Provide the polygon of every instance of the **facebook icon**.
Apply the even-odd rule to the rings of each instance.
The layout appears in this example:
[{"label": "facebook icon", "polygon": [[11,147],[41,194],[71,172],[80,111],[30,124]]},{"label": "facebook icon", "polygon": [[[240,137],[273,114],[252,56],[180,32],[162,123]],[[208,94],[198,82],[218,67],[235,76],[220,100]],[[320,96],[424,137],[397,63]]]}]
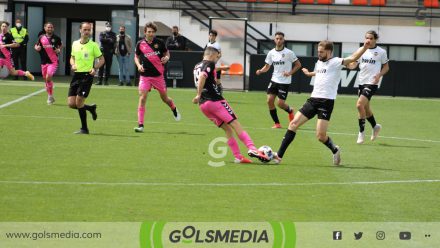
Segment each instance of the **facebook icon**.
[{"label": "facebook icon", "polygon": [[333,240],[342,240],[342,231],[333,231]]}]

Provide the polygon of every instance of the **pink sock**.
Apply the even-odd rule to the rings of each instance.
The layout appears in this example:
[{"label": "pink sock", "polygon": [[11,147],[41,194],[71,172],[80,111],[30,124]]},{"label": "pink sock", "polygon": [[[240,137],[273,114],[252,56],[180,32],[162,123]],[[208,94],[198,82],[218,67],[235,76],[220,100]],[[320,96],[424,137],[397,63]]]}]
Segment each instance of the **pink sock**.
[{"label": "pink sock", "polygon": [[20,70],[16,70],[18,76],[25,76],[25,71]]},{"label": "pink sock", "polygon": [[46,82],[46,90],[49,96],[52,96],[53,94],[53,83],[51,80],[50,82]]},{"label": "pink sock", "polygon": [[172,99],[171,98],[169,103],[170,104],[168,104],[171,109],[171,110],[175,109],[175,107],[174,103]]},{"label": "pink sock", "polygon": [[235,158],[240,159],[242,158],[242,156],[240,152],[239,146],[236,140],[234,139],[236,138],[231,137],[227,142],[228,145],[231,149],[233,153]]},{"label": "pink sock", "polygon": [[244,131],[238,135],[239,139],[246,145],[248,149],[253,150],[257,150],[251,138],[247,133],[248,132]]},{"label": "pink sock", "polygon": [[142,124],[143,126],[144,122],[144,118],[145,112],[146,111],[145,107],[139,107],[138,110],[138,124]]}]

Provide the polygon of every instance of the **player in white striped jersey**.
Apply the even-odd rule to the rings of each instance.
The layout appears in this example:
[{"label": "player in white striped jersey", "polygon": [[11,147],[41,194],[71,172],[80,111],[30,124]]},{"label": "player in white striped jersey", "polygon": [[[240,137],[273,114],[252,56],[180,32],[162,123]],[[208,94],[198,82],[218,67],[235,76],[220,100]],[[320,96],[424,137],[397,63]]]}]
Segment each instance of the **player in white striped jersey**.
[{"label": "player in white striped jersey", "polygon": [[285,102],[287,97],[290,85],[292,81],[292,75],[301,68],[301,64],[294,52],[284,47],[284,33],[276,31],[274,40],[276,47],[270,51],[267,55],[264,66],[260,69],[256,71],[256,75],[267,72],[273,64],[274,70],[267,91],[267,102],[270,114],[275,124],[272,128],[281,128],[280,122],[278,118],[277,111],[275,105],[275,98],[278,97],[278,101],[277,103],[278,107],[286,111],[289,116],[289,122],[293,120],[294,116],[294,109],[292,108]]},{"label": "player in white striped jersey", "polygon": [[381,125],[376,123],[376,121],[370,106],[371,99],[377,90],[381,77],[389,71],[388,59],[386,51],[380,47],[376,45],[378,34],[373,30],[371,30],[366,33],[365,38],[371,41],[370,47],[357,62],[352,63],[347,67],[350,69],[354,69],[359,65],[360,72],[359,73],[359,81],[360,81],[358,93],[359,97],[356,104],[358,110],[359,132],[357,142],[358,145],[364,143],[365,135],[365,124],[367,118],[373,129],[371,137],[372,141],[376,139],[381,129]]},{"label": "player in white striped jersey", "polygon": [[279,163],[285,152],[290,144],[294,139],[298,128],[317,115],[318,117],[316,128],[316,136],[320,142],[327,146],[333,152],[333,165],[339,165],[341,161],[339,146],[335,145],[331,139],[327,134],[329,123],[337,93],[338,86],[341,79],[340,72],[343,66],[346,66],[351,63],[358,60],[361,56],[369,47],[371,41],[366,39],[364,45],[350,56],[345,58],[332,57],[333,49],[333,43],[329,41],[321,41],[318,45],[318,55],[319,61],[316,63],[314,72],[310,72],[305,68],[302,69],[305,75],[310,77],[315,76],[315,80],[313,90],[311,96],[295,116],[294,120],[290,122],[288,129],[283,139],[278,152],[274,154],[274,162]]}]

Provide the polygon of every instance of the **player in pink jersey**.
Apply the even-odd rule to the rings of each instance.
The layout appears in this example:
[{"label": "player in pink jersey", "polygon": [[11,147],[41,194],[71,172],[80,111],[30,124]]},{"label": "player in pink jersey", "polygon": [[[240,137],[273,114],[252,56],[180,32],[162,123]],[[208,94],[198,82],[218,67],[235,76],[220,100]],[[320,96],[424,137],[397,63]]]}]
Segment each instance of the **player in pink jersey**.
[{"label": "player in pink jersey", "polygon": [[239,139],[247,146],[249,156],[257,158],[264,162],[269,161],[269,158],[261,152],[257,150],[251,138],[238,121],[234,112],[222,95],[221,85],[217,82],[215,64],[218,59],[219,51],[213,47],[207,47],[205,50],[203,60],[194,67],[194,80],[197,87],[197,94],[192,101],[195,104],[199,104],[200,109],[205,115],[209,119],[225,131],[228,146],[231,148],[235,158],[234,163],[251,163],[252,161],[242,155],[240,151],[239,146],[234,136],[234,131]]},{"label": "player in pink jersey", "polygon": [[9,26],[9,22],[4,21],[2,23],[1,21],[0,42],[0,67],[6,66],[9,71],[9,74],[13,76],[26,76],[29,80],[34,80],[34,76],[28,71],[16,70],[13,63],[12,58],[12,53],[11,48],[19,47],[20,45],[14,41],[13,37],[12,36],[8,31]]},{"label": "player in pink jersey", "polygon": [[44,29],[45,33],[39,36],[38,40],[34,47],[35,50],[40,53],[42,76],[45,81],[46,89],[48,96],[47,104],[52,105],[55,101],[53,94],[53,76],[57,70],[58,64],[58,55],[61,51],[62,45],[61,39],[53,33],[54,29],[53,24],[49,22],[44,24]]},{"label": "player in pink jersey", "polygon": [[181,118],[180,114],[175,105],[172,99],[168,97],[167,90],[164,78],[164,65],[169,61],[169,53],[165,46],[165,43],[161,40],[154,37],[158,27],[153,23],[149,21],[144,28],[145,38],[139,41],[136,46],[135,54],[135,58],[134,60],[140,74],[139,91],[138,120],[138,127],[134,128],[135,132],[144,132],[144,117],[146,109],[145,108],[148,92],[153,88],[158,91],[163,102],[169,106],[173,113],[174,119],[178,122]]}]

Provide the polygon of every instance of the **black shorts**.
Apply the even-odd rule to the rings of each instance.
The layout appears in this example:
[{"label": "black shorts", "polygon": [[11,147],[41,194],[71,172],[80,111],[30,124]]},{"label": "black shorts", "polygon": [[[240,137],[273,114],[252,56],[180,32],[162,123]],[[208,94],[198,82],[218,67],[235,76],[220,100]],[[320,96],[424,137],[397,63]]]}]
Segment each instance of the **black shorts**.
[{"label": "black shorts", "polygon": [[375,95],[376,92],[378,88],[378,85],[371,85],[365,84],[367,85],[359,85],[358,96],[360,97],[361,95],[365,96],[368,100],[371,100],[372,96]]},{"label": "black shorts", "polygon": [[93,82],[94,77],[87,72],[83,72],[85,73],[75,73],[70,84],[69,93],[68,91],[68,96],[80,96],[86,98],[87,98],[91,89]]},{"label": "black shorts", "polygon": [[311,119],[316,115],[318,115],[318,119],[323,119],[328,121],[330,120],[334,105],[334,100],[332,99],[318,98],[309,98],[299,111],[305,116],[309,119]]},{"label": "black shorts", "polygon": [[288,93],[290,84],[281,84],[271,81],[268,86],[267,90],[267,94],[276,95],[279,99],[286,100],[287,98]]}]

